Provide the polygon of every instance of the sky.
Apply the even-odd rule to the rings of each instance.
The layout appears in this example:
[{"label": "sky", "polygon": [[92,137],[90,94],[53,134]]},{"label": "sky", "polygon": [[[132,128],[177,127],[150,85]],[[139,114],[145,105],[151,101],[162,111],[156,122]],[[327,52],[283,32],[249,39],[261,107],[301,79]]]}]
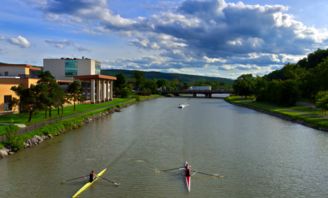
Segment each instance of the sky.
[{"label": "sky", "polygon": [[13,63],[22,63],[43,66],[43,58],[58,58],[65,57],[76,58],[87,57],[101,61],[103,68],[169,72],[230,78],[234,79],[240,75],[248,73],[261,76],[279,68],[288,63],[295,63],[309,53],[319,48],[324,49],[328,48],[328,3],[324,0],[184,0],[1,0],[0,15],[0,62]]}]

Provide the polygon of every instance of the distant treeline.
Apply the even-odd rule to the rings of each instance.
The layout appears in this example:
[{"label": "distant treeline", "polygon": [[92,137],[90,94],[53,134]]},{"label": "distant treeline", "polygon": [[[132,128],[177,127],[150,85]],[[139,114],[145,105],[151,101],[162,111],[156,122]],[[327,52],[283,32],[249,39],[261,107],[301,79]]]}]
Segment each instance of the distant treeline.
[{"label": "distant treeline", "polygon": [[249,96],[254,95],[257,101],[267,102],[287,106],[294,105],[299,99],[303,99],[314,102],[321,108],[328,109],[328,49],[326,50],[318,49],[317,51],[310,53],[307,57],[302,59],[295,64],[286,64],[282,69],[274,71],[262,77],[255,77],[250,74],[245,74],[238,77],[233,86],[235,93],[242,96]]},{"label": "distant treeline", "polygon": [[102,70],[101,73],[105,75],[113,75],[117,77],[117,79],[114,83],[114,95],[117,97],[127,97],[133,94],[145,95],[167,93],[167,92],[176,91],[187,89],[191,86],[211,86],[213,90],[222,89],[231,89],[232,87],[233,80],[229,79],[213,77],[208,77],[192,75],[178,74],[173,74],[157,72],[147,72],[132,70],[134,71],[126,70]]}]

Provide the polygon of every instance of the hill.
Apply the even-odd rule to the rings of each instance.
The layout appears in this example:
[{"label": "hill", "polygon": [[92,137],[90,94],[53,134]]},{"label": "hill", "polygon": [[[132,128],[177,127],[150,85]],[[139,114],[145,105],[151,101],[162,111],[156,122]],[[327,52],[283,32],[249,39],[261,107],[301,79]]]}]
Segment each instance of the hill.
[{"label": "hill", "polygon": [[[176,79],[182,82],[189,83],[200,81],[216,81],[221,82],[225,84],[231,85],[234,81],[232,79],[216,77],[199,76],[195,75],[182,74],[172,73],[168,73],[156,72],[152,71],[150,72],[144,72],[144,77],[147,79],[155,79],[172,80]],[[110,75],[114,76],[120,73],[124,75],[128,78],[133,78],[135,70],[125,70],[115,69],[111,69],[109,70],[101,70],[101,74],[106,75]]]}]

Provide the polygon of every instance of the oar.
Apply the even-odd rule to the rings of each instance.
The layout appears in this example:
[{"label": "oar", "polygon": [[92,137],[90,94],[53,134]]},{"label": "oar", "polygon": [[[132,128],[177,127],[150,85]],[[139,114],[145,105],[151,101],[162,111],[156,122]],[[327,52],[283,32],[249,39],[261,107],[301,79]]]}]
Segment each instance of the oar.
[{"label": "oar", "polygon": [[71,181],[84,178],[88,176],[89,175],[84,175],[86,176],[82,176],[78,177],[65,180],[60,183],[65,183]]},{"label": "oar", "polygon": [[218,177],[219,178],[223,178],[224,176],[217,174],[212,174],[199,171],[194,171],[196,172],[204,175]]},{"label": "oar", "polygon": [[106,181],[110,182],[117,186],[121,185],[119,184],[121,183],[118,183],[109,179],[104,177],[99,177]]},{"label": "oar", "polygon": [[184,167],[177,167],[175,168],[168,169],[160,170],[161,171],[169,171],[179,169]]}]

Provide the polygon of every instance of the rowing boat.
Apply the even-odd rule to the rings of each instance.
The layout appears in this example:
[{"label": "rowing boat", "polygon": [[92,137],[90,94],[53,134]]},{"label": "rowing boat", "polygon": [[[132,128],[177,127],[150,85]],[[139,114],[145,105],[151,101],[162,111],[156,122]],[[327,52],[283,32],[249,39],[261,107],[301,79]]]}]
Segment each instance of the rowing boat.
[{"label": "rowing boat", "polygon": [[79,189],[72,197],[72,198],[76,198],[77,197],[86,190],[92,185],[94,185],[92,184],[100,178],[98,177],[100,177],[106,172],[107,168],[104,169],[97,174],[95,179],[91,182],[86,183],[86,184]]},{"label": "rowing boat", "polygon": [[191,176],[187,176],[185,177],[186,183],[186,187],[187,185],[188,192],[190,192],[191,182]]},{"label": "rowing boat", "polygon": [[[186,186],[188,190],[188,192],[190,192],[191,184],[191,175],[186,176],[188,175],[186,175],[187,170],[186,172],[186,167],[190,166],[189,165],[187,161],[186,161],[184,165],[185,177]],[[190,175],[190,172],[189,173]]]}]

